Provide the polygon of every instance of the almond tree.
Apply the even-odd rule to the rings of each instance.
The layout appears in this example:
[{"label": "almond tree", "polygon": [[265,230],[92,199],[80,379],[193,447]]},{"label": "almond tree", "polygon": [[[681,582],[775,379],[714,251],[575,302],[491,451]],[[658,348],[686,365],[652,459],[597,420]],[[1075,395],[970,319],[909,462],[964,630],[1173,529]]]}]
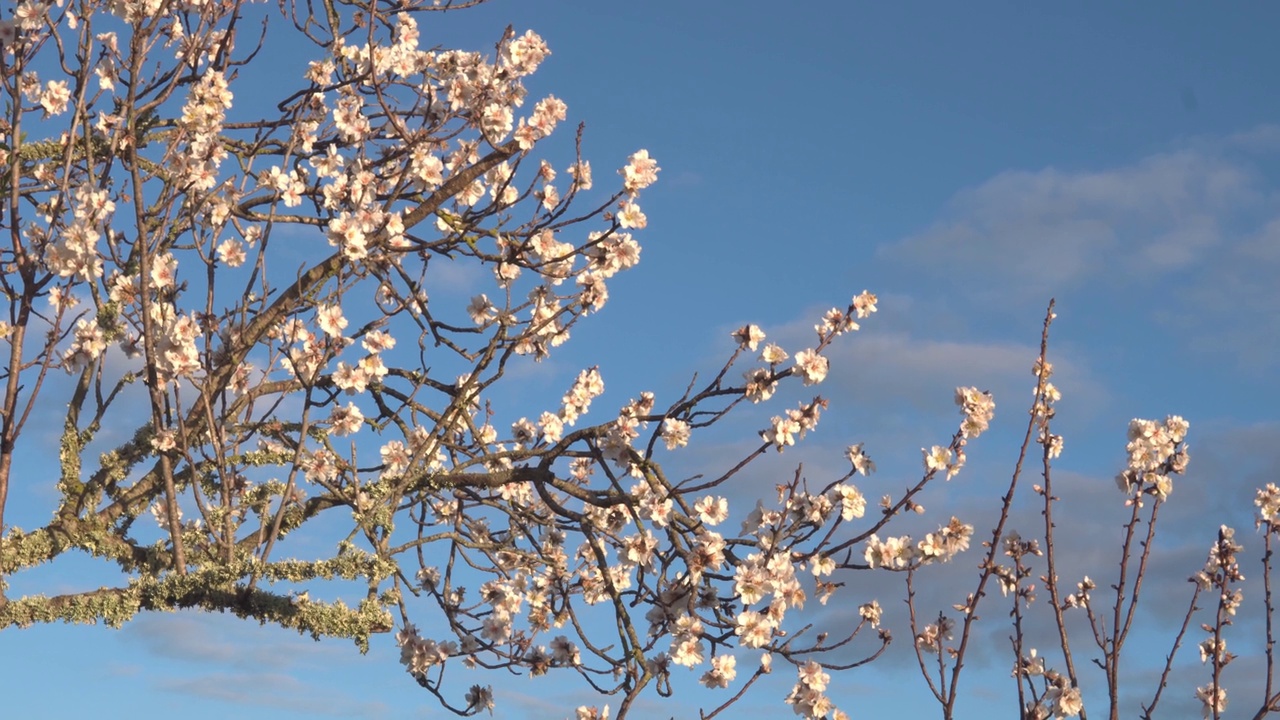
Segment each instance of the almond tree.
[{"label": "almond tree", "polygon": [[[854,547],[903,507],[892,506],[858,537],[834,530],[864,514],[865,500],[847,480],[870,463],[855,447],[849,475],[811,493],[799,476],[781,485],[777,503],[760,505],[737,537],[717,531],[730,509],[716,489],[766,451],[790,446],[816,425],[826,402],[819,397],[772,419],[754,450],[719,471],[686,481],[666,475],[660,460],[732,410],[768,400],[780,382],[819,383],[827,374],[826,347],[877,309],[869,292],[823,317],[813,345],[794,356],[771,344],[757,363],[760,329],[743,327],[725,365],[675,398],[643,392],[595,422],[586,418],[605,381],[596,367],[584,368],[557,404],[518,416],[503,400],[504,377],[514,365],[547,357],[609,299],[608,281],[640,260],[641,195],[661,170],[644,149],[634,152],[600,194],[588,159],[545,157],[540,145],[568,115],[557,97],[527,98],[523,83],[550,52],[536,33],[506,30],[488,52],[425,48],[417,18],[475,3],[327,0],[259,8],[240,0],[29,0],[1,24],[3,288],[8,298],[0,433],[0,577],[12,577],[75,550],[120,569],[116,586],[58,595],[0,596],[0,629],[56,621],[124,623],[141,611],[192,608],[223,611],[321,636],[351,638],[364,651],[372,634],[395,632],[404,666],[417,682],[460,715],[493,707],[490,688],[450,693],[444,681],[469,668],[574,675],[612,700],[621,717],[645,688],[670,695],[674,665],[698,669],[709,688],[737,688],[709,717],[735,701],[780,657],[798,668],[800,681],[787,701],[809,717],[836,712],[825,695],[824,637],[789,627],[810,593],[828,596],[837,586],[821,579],[853,563]],[[10,489],[25,482],[56,482],[60,498],[48,524],[28,531],[3,521]],[[65,406],[56,479],[35,476],[32,419]],[[437,290],[457,263],[484,270],[468,301]],[[273,68],[272,54],[305,52],[314,59],[294,77]],[[294,558],[286,537],[324,537],[325,556]],[[240,95],[250,73],[274,73],[269,97]],[[846,640],[879,623],[878,606],[866,605],[863,624],[840,633]],[[753,648],[753,670],[738,679],[734,647]],[[881,653],[890,636],[867,631],[864,660]]]}]

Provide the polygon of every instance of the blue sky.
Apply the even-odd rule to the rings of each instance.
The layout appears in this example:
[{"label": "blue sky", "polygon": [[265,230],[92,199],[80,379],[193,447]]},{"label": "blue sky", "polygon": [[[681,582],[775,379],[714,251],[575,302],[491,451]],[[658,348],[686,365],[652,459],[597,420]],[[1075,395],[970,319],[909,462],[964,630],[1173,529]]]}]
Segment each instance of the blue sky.
[{"label": "blue sky", "polygon": [[[1127,420],[1181,413],[1191,422],[1192,469],[1175,484],[1131,662],[1141,697],[1153,689],[1149,666],[1169,650],[1161,628],[1181,620],[1190,574],[1199,568],[1218,523],[1235,524],[1247,547],[1245,575],[1259,575],[1251,502],[1254,488],[1280,478],[1280,282],[1280,49],[1274,41],[1280,10],[1268,4],[1126,3],[912,5],[829,2],[493,2],[479,9],[421,21],[424,44],[485,50],[508,24],[540,32],[554,52],[530,84],[531,97],[554,93],[568,102],[570,122],[586,122],[585,156],[597,165],[597,181],[637,148],[648,148],[663,170],[642,201],[649,220],[640,267],[612,282],[610,307],[578,328],[566,352],[532,374],[554,387],[584,364],[600,363],[615,406],[643,390],[680,392],[692,372],[713,370],[729,350],[728,332],[755,321],[787,348],[801,346],[820,312],[867,288],[879,294],[881,312],[832,353],[833,376],[822,389],[833,405],[816,435],[742,479],[741,498],[765,492],[802,462],[811,478],[841,472],[840,449],[862,441],[881,469],[863,485],[868,497],[898,491],[918,474],[919,448],[944,441],[958,420],[950,395],[957,384],[993,390],[998,416],[992,433],[974,444],[966,472],[925,499],[931,523],[958,514],[984,534],[1015,458],[1044,307],[1055,296],[1059,313],[1051,346],[1063,395],[1057,427],[1068,447],[1058,467],[1068,577],[1110,578],[1123,501],[1110,479],[1122,465]],[[224,616],[144,616],[124,628],[46,627],[0,633],[0,696],[22,699],[14,716],[158,717],[180,709],[186,717],[407,717],[442,713],[401,670],[390,638],[380,638],[366,657],[341,641],[320,642]],[[831,695],[853,717],[936,717],[900,624],[895,648],[880,666],[839,675]],[[1014,715],[1003,604],[987,609],[959,716]],[[589,695],[524,679],[460,675],[460,682],[498,685],[499,717],[566,717]],[[1232,648],[1241,658],[1227,673],[1234,713],[1258,706],[1258,594],[1247,597]],[[901,578],[860,573],[819,617],[835,623],[873,595],[888,608],[902,598]],[[687,463],[715,468],[790,398],[693,447]],[[942,608],[960,601],[975,572],[972,553],[947,567],[922,595]],[[1165,710],[1178,717],[1199,712],[1189,693],[1208,678],[1195,661],[1191,640]],[[734,717],[781,716],[788,677],[760,690]],[[33,572],[31,582],[73,587],[84,569],[74,562]],[[15,492],[13,512],[39,519],[50,497],[29,485]],[[270,92],[264,78],[246,76],[236,93]],[[1016,520],[1032,535],[1035,516],[1027,504]],[[689,712],[679,702],[653,708],[664,717]]]}]

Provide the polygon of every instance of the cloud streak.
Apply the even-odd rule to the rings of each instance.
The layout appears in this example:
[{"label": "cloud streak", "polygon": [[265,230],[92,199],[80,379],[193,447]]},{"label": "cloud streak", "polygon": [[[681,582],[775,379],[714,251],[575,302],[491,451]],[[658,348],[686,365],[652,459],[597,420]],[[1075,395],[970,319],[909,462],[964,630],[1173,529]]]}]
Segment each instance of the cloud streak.
[{"label": "cloud streak", "polygon": [[290,712],[329,717],[386,718],[391,716],[390,708],[383,702],[357,699],[300,680],[288,674],[255,672],[251,673],[214,673],[192,678],[159,680],[157,685],[162,690],[228,703],[286,710]]}]

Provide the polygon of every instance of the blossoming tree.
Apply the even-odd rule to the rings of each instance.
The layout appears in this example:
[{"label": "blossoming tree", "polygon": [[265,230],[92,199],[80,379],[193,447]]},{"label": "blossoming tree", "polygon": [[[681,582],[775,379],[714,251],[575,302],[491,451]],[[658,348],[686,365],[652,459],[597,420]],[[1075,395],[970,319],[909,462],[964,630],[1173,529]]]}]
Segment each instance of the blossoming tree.
[{"label": "blossoming tree", "polygon": [[[371,634],[394,632],[407,673],[446,707],[466,716],[494,707],[489,686],[456,693],[446,681],[469,668],[576,676],[624,717],[643,691],[667,696],[682,665],[725,696],[702,711],[715,717],[780,662],[797,674],[787,703],[803,717],[842,717],[826,693],[831,674],[877,658],[891,640],[875,598],[858,598],[860,622],[852,627],[812,629],[800,610],[838,592],[842,572],[880,568],[905,575],[916,651],[927,682],[950,718],[969,631],[989,580],[1028,602],[1029,561],[1042,550],[1004,527],[1017,473],[979,567],[977,588],[951,617],[917,623],[912,582],[917,569],[967,550],[975,528],[953,517],[919,540],[886,532],[929,483],[962,470],[967,443],[988,428],[993,398],[971,387],[956,390],[963,422],[948,443],[926,450],[921,478],[872,512],[852,479],[875,469],[860,444],[848,448],[848,473],[813,486],[798,472],[751,511],[732,514],[722,486],[763,454],[791,446],[816,426],[827,403],[821,396],[771,417],[745,456],[686,481],[663,472],[667,457],[728,414],[770,400],[780,383],[821,384],[828,372],[827,348],[877,310],[868,291],[820,318],[810,346],[787,352],[751,324],[736,332],[724,365],[674,398],[637,390],[622,408],[592,408],[605,384],[598,368],[584,368],[553,406],[528,410],[506,404],[503,380],[514,365],[555,353],[578,323],[606,306],[610,279],[639,262],[640,194],[659,177],[658,161],[638,149],[600,193],[588,159],[542,152],[568,110],[556,96],[528,99],[523,83],[550,51],[535,33],[506,31],[489,53],[422,48],[416,17],[476,3],[409,0],[290,2],[264,9],[239,0],[24,0],[0,25],[0,74],[6,104],[0,123],[0,281],[10,304],[0,326],[7,354],[0,383],[0,629],[57,621],[123,623],[144,610],[217,610],[367,647]],[[1168,475],[1185,468],[1185,422],[1136,423],[1123,483],[1136,513],[1123,548],[1128,558],[1144,497],[1167,497]],[[32,423],[63,407],[53,519],[31,530],[5,522],[9,490],[31,479]],[[120,569],[116,586],[66,594],[9,596],[7,581],[76,550]],[[1076,671],[1055,672],[1018,644],[1019,699],[1028,717],[1083,715]],[[1028,436],[1045,449],[1045,518],[1052,509],[1049,463],[1063,443],[1049,428],[1056,391],[1042,350]],[[1112,670],[1124,637],[1094,614],[1088,578],[1072,596],[1058,590],[1048,521],[1048,591],[1057,609],[1086,608]],[[240,97],[238,89],[278,47],[309,54],[310,63],[263,97]],[[1225,529],[1200,586],[1230,591],[1231,534]],[[484,271],[464,301],[437,290],[458,262]],[[1215,715],[1226,702],[1217,671],[1230,657],[1215,643],[1213,682],[1200,691]],[[291,558],[290,535],[326,538],[322,557]],[[1263,506],[1270,524],[1280,504],[1273,489]],[[606,716],[607,708],[582,707],[579,718]]]}]

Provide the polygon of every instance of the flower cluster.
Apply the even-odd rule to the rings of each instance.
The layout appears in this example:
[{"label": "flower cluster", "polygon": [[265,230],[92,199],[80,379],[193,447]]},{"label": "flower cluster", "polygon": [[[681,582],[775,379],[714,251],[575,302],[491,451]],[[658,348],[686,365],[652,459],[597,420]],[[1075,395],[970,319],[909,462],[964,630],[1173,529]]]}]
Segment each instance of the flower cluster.
[{"label": "flower cluster", "polygon": [[759,433],[765,443],[773,445],[780,453],[785,447],[794,445],[797,441],[802,440],[807,432],[815,428],[820,418],[821,411],[828,405],[821,397],[794,409],[788,410],[786,417],[776,416],[771,419],[771,425]]},{"label": "flower cluster", "polygon": [[974,528],[952,517],[949,523],[939,528],[936,532],[927,534],[924,539],[915,543],[910,536],[890,537],[882,540],[874,533],[867,539],[863,556],[869,567],[899,570],[939,561],[948,562],[958,554],[968,549]]},{"label": "flower cluster", "polygon": [[400,661],[412,675],[423,675],[433,667],[445,663],[449,658],[458,654],[457,644],[451,641],[439,642],[422,637],[413,624],[406,624],[396,635],[396,641],[401,651]]},{"label": "flower cluster", "polygon": [[955,404],[961,408],[964,415],[964,420],[961,426],[961,433],[965,438],[972,439],[977,437],[988,429],[990,422],[994,416],[995,404],[990,392],[982,392],[972,387],[957,387],[955,393]]},{"label": "flower cluster", "polygon": [[795,714],[808,718],[825,718],[829,716],[836,720],[847,720],[848,715],[836,708],[830,698],[824,694],[830,682],[830,676],[818,662],[808,661],[798,667],[798,680],[786,699],[787,704],[792,705]]},{"label": "flower cluster", "polygon": [[1259,524],[1264,523],[1274,526],[1280,523],[1280,487],[1273,483],[1268,483],[1265,487],[1257,491],[1254,503],[1258,507],[1259,517]]},{"label": "flower cluster", "polygon": [[1061,394],[1057,387],[1049,380],[1053,373],[1053,365],[1039,357],[1031,370],[1038,379],[1035,402],[1031,412],[1038,422],[1037,442],[1044,447],[1050,460],[1059,457],[1063,449],[1063,436],[1049,432],[1049,421],[1054,415],[1054,406],[1061,398]]},{"label": "flower cluster", "polygon": [[228,152],[219,136],[225,121],[227,112],[232,106],[233,96],[226,78],[222,73],[207,68],[192,87],[179,122],[187,139],[186,152],[176,155],[173,171],[196,190],[210,190],[217,182],[218,169]]},{"label": "flower cluster", "polygon": [[1215,688],[1212,684],[1197,688],[1195,695],[1204,705],[1204,718],[1216,717],[1226,710],[1228,701],[1226,688],[1220,686]]},{"label": "flower cluster", "polygon": [[1184,473],[1189,461],[1189,455],[1184,442],[1189,425],[1181,416],[1170,416],[1162,423],[1150,420],[1135,419],[1130,422],[1126,449],[1129,456],[1128,467],[1116,477],[1117,486],[1129,496],[1128,503],[1142,504],[1142,495],[1150,495],[1161,501],[1167,499],[1172,489],[1172,475]]},{"label": "flower cluster", "polygon": [[938,622],[927,625],[917,635],[915,639],[916,646],[926,653],[939,654],[943,652],[945,642],[953,639],[954,621],[946,616],[939,616]]},{"label": "flower cluster", "polygon": [[1083,711],[1083,698],[1079,688],[1073,685],[1069,678],[1054,670],[1047,668],[1043,657],[1039,655],[1036,649],[1032,648],[1028,655],[1020,656],[1013,670],[1013,676],[1020,679],[1043,678],[1046,686],[1044,692],[1036,699],[1029,701],[1023,710],[1023,717],[1035,720],[1056,719],[1079,716]]}]

